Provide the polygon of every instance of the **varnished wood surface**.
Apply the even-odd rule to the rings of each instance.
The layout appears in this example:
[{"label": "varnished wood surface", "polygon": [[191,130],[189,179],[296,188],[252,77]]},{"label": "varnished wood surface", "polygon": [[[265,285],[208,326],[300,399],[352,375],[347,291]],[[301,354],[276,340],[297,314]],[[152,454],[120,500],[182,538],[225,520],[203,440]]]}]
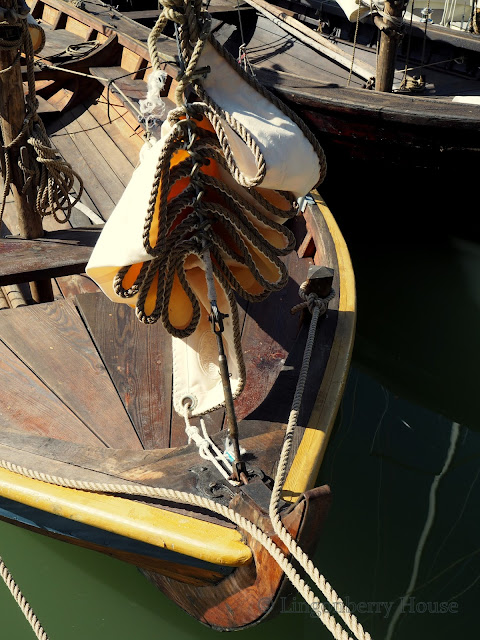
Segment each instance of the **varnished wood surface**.
[{"label": "varnished wood surface", "polygon": [[[247,536],[248,543],[254,553],[255,563],[238,569],[215,587],[206,586],[199,588],[192,585],[181,584],[162,575],[145,572],[152,581],[177,604],[193,616],[212,628],[220,630],[238,630],[246,628],[274,612],[283,589],[288,588],[286,576],[261,544]],[[320,531],[328,510],[330,499],[329,487],[325,486],[309,492],[296,506],[292,511],[283,517],[283,523],[307,554],[311,552],[314,539]],[[283,544],[276,538],[267,515],[258,511],[254,504],[244,497],[240,497],[231,504],[241,514],[252,521],[275,540],[283,550]],[[211,606],[214,601],[219,603],[215,606]]]},{"label": "varnished wood surface", "polygon": [[[88,333],[73,304],[68,301],[58,301],[54,304],[33,305],[0,314],[0,328],[1,340],[21,362],[25,364],[78,418],[81,422],[107,446],[139,448],[141,445],[100,357],[94,348]],[[28,396],[17,387],[18,398],[28,402]],[[58,436],[62,437],[61,429]]]}]

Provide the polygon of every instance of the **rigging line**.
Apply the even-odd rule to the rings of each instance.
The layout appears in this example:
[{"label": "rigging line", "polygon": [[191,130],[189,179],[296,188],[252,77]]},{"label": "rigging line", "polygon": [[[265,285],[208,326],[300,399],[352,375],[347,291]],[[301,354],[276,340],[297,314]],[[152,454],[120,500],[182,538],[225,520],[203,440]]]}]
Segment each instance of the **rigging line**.
[{"label": "rigging line", "polygon": [[397,623],[403,612],[404,605],[414,590],[418,576],[421,559],[426,542],[432,528],[436,511],[436,496],[438,487],[441,479],[447,473],[456,450],[457,443],[460,431],[460,427],[459,423],[453,422],[451,428],[450,443],[446,458],[444,465],[439,474],[435,476],[430,489],[428,511],[424,527],[421,533],[415,554],[410,582],[404,595],[401,599],[393,615],[388,627],[385,640],[391,640]]},{"label": "rigging line", "polygon": [[419,65],[415,67],[410,67],[405,71],[412,71],[416,69],[426,68],[448,63],[451,62],[459,62],[460,58],[459,57],[455,57],[455,58],[444,60],[439,61],[432,63]]},{"label": "rigging line", "polygon": [[18,605],[32,628],[36,636],[40,640],[48,640],[48,637],[41,624],[28,602],[23,595],[10,572],[6,566],[1,556],[0,557],[0,575]]},{"label": "rigging line", "polygon": [[239,29],[242,43],[239,47],[238,61],[240,64],[243,60],[245,73],[246,72],[250,71],[250,74],[255,77],[255,73],[253,68],[249,60],[247,50],[247,45],[245,41],[245,37],[243,27],[243,20],[241,15],[240,6],[239,0],[236,0],[237,12],[238,13]]},{"label": "rigging line", "polygon": [[347,82],[347,86],[350,86],[351,79],[352,77],[355,58],[357,41],[359,27],[360,19],[360,5],[358,11],[357,9],[356,24],[355,29],[353,46],[351,63]]}]

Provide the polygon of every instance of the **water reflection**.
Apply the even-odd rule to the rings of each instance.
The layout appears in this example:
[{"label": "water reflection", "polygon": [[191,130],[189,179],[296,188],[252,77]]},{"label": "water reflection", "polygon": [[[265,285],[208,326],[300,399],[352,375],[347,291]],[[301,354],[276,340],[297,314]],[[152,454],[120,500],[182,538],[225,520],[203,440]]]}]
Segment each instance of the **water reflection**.
[{"label": "water reflection", "polygon": [[330,483],[334,490],[334,502],[321,548],[317,555],[318,564],[356,611],[373,638],[418,639],[430,637],[450,639],[461,629],[473,629],[474,598],[477,594],[480,563],[479,529],[477,506],[480,495],[479,477],[480,434],[393,394],[355,365],[351,372],[336,432],[326,456],[319,480]]}]

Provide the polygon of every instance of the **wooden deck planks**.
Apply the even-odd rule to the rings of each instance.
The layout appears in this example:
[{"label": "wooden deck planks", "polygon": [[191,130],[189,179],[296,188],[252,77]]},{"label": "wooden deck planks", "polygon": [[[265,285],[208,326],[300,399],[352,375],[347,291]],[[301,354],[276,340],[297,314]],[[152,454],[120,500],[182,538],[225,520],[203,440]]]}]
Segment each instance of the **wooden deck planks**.
[{"label": "wooden deck planks", "polygon": [[139,152],[143,144],[142,138],[132,131],[130,127],[123,122],[122,118],[117,112],[117,110],[126,110],[117,100],[111,101],[111,108],[116,109],[110,113],[110,122],[108,118],[107,104],[102,97],[98,101],[89,107],[89,112],[97,122],[108,134],[122,152],[133,167],[137,166]]},{"label": "wooden deck planks", "polygon": [[[298,287],[305,278],[308,265],[298,261],[297,254],[293,252],[284,259],[290,274],[288,285],[279,292],[272,293],[264,302],[249,304],[242,335],[242,344],[247,372],[247,380],[245,390],[235,403],[238,418],[243,419],[261,403],[266,397],[284,365],[290,349],[294,342],[299,330],[299,316],[291,316],[289,309],[299,302]],[[282,313],[272,313],[272,309],[281,309]]]},{"label": "wooden deck planks", "polygon": [[47,130],[52,142],[62,155],[71,165],[74,170],[79,174],[83,181],[85,186],[85,190],[81,200],[106,220],[114,209],[115,203],[101,184],[96,175],[95,170],[84,157],[81,149],[78,144],[78,137],[72,131],[69,124],[70,120],[70,116],[63,115],[56,123],[55,131],[50,126]]},{"label": "wooden deck planks", "polygon": [[78,297],[77,302],[82,315],[129,415],[145,449],[169,447],[171,409],[172,369],[172,355],[171,338],[160,322],[148,326],[140,322],[136,317],[133,309],[126,305],[112,303],[103,293],[96,295],[82,295]]},{"label": "wooden deck planks", "polygon": [[93,432],[107,446],[121,448],[140,448],[141,445],[107,372],[73,303],[68,301],[58,301],[54,304],[36,305],[16,309],[14,314],[0,313],[0,338],[15,354],[84,424],[85,428]]},{"label": "wooden deck planks", "polygon": [[[0,422],[3,432],[6,426],[28,433],[57,438],[80,444],[89,444],[102,447],[103,443],[92,431],[85,429],[85,425],[61,401],[4,343],[0,341],[0,372],[2,383],[0,387]],[[2,310],[0,314],[0,320],[18,313],[17,310]]]},{"label": "wooden deck planks", "polygon": [[77,107],[75,111],[79,114],[75,121],[84,128],[83,129],[91,143],[90,148],[93,146],[103,158],[106,165],[121,183],[121,190],[117,192],[117,187],[115,183],[115,190],[110,193],[115,196],[116,202],[123,193],[124,188],[128,183],[131,177],[133,170],[132,163],[109,135],[102,124],[97,121],[89,111]]},{"label": "wooden deck planks", "polygon": [[75,120],[75,114],[71,111],[61,116],[58,121],[59,129],[54,132],[49,131],[51,140],[80,176],[84,182],[88,198],[84,203],[91,207],[93,202],[101,216],[106,219],[110,216],[124,188],[120,180],[110,168],[105,166],[104,158],[92,144],[84,130]]}]

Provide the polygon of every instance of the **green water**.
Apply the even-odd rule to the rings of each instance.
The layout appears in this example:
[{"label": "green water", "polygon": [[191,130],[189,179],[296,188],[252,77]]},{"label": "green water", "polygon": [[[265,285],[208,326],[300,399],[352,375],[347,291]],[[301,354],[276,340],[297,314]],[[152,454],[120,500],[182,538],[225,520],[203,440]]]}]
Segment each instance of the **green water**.
[{"label": "green water", "polygon": [[[335,498],[314,560],[336,590],[351,606],[374,639],[391,637],[395,640],[448,639],[477,631],[475,616],[480,584],[480,523],[477,512],[480,495],[480,423],[477,410],[480,312],[480,245],[456,229],[433,234],[428,227],[418,235],[380,230],[374,235],[359,223],[342,226],[352,253],[358,288],[358,330],[353,364],[337,422],[318,481],[330,483]],[[0,523],[0,552],[53,640],[100,639],[212,638],[219,635],[195,622],[151,586],[136,569],[96,553],[65,545]],[[254,640],[273,633],[279,638],[329,638],[320,621],[307,612],[299,597],[288,611],[256,628],[242,632],[242,638]],[[4,586],[0,585],[1,637],[30,640],[32,633]]]}]

